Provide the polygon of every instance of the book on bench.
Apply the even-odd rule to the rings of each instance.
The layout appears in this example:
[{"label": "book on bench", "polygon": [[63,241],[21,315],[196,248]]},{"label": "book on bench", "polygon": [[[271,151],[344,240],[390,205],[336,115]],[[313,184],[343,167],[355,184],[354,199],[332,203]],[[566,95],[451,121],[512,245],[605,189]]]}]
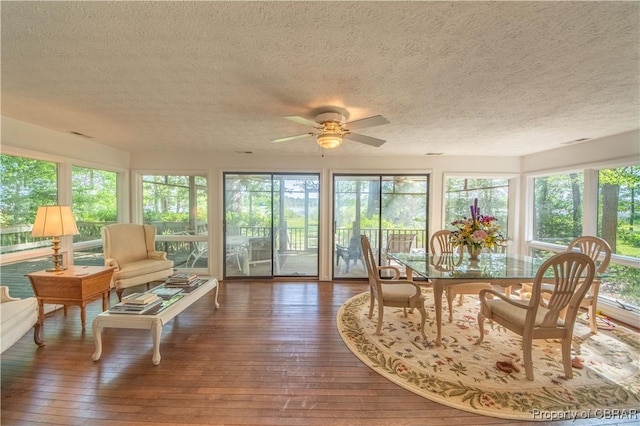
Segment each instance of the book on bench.
[{"label": "book on bench", "polygon": [[145,304],[133,304],[121,302],[109,309],[109,313],[120,314],[135,314],[139,315],[150,314],[155,312],[161,308],[163,302],[161,298],[157,297],[155,301]]},{"label": "book on bench", "polygon": [[126,296],[122,299],[122,303],[136,305],[146,305],[155,301],[160,297],[154,293],[148,292],[146,293],[134,293],[130,295]]}]

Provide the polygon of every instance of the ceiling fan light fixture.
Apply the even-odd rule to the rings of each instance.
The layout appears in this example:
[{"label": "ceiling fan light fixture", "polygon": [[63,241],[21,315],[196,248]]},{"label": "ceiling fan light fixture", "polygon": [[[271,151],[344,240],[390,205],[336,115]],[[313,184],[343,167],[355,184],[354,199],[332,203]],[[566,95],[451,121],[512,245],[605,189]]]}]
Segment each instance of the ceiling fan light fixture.
[{"label": "ceiling fan light fixture", "polygon": [[323,133],[317,136],[317,144],[325,149],[333,149],[338,147],[342,144],[343,138],[341,134],[337,133]]}]

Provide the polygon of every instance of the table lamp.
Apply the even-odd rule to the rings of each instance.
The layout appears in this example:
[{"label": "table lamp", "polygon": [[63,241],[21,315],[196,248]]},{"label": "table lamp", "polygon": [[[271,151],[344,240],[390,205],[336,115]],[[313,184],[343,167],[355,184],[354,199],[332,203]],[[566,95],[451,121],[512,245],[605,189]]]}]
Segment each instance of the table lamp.
[{"label": "table lamp", "polygon": [[59,237],[79,234],[70,206],[43,206],[38,208],[31,235],[34,237],[53,237],[54,265],[54,269],[47,269],[47,272],[64,271],[66,267],[61,266],[59,250],[60,248],[60,242]]}]

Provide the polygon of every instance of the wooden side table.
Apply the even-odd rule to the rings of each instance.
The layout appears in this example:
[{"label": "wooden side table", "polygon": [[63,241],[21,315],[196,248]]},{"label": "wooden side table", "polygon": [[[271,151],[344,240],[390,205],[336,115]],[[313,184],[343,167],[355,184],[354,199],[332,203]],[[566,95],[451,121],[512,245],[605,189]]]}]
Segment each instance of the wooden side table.
[{"label": "wooden side table", "polygon": [[27,274],[30,280],[39,305],[39,311],[38,322],[42,328],[44,316],[44,303],[64,305],[64,313],[67,314],[67,306],[72,305],[80,306],[82,329],[85,329],[86,319],[85,305],[102,297],[102,311],[108,310],[108,303],[111,279],[113,274],[113,267],[92,266],[69,266],[67,270],[54,272],[40,271]]}]

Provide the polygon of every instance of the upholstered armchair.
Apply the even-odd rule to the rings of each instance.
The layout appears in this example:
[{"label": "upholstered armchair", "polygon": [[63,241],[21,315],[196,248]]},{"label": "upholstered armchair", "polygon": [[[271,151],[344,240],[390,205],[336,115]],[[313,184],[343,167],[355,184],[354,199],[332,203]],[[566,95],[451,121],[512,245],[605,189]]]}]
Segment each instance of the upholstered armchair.
[{"label": "upholstered armchair", "polygon": [[167,259],[166,252],[155,250],[156,228],[150,225],[128,224],[114,224],[103,228],[103,242],[105,265],[115,267],[113,275],[113,283],[119,300],[121,300],[123,291],[127,288],[167,278],[173,273],[173,261]]}]

